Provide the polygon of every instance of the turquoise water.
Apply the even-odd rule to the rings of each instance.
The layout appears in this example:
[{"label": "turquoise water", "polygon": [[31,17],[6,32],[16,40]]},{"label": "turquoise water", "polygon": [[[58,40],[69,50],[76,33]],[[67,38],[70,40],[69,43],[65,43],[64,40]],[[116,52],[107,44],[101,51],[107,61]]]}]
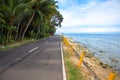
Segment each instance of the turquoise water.
[{"label": "turquoise water", "polygon": [[68,37],[72,37],[74,40],[75,41],[79,42],[80,44],[86,47],[91,50],[96,57],[97,57],[103,62],[109,65],[115,67],[113,68],[120,71],[120,34],[63,34]]}]

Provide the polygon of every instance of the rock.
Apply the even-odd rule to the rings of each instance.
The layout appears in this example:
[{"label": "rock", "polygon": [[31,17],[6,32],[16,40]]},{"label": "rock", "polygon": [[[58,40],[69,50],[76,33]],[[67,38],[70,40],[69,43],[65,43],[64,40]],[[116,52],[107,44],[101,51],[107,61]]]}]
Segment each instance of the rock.
[{"label": "rock", "polygon": [[118,60],[114,58],[112,58],[111,61],[114,62],[118,62]]},{"label": "rock", "polygon": [[107,64],[103,64],[102,68],[103,67],[105,69],[109,66]]},{"label": "rock", "polygon": [[103,62],[98,63],[101,65],[103,65]]}]

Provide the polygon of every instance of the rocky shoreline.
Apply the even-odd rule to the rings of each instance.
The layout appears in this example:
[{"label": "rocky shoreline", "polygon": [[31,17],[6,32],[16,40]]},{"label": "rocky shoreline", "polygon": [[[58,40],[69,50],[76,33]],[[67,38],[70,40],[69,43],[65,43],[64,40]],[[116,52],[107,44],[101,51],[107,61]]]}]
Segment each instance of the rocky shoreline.
[{"label": "rocky shoreline", "polygon": [[[84,60],[89,67],[93,70],[100,79],[101,80],[107,80],[108,77],[111,72],[115,73],[116,75],[116,76],[115,80],[119,80],[120,78],[120,72],[113,69],[113,67],[106,64],[103,63],[105,62],[103,62],[98,58],[95,56],[94,55],[88,48],[82,45],[78,42],[73,41],[73,39],[72,38],[68,38],[69,41],[71,45],[73,45],[75,49],[76,49],[79,54],[77,55],[81,55],[80,54],[84,49],[86,52],[84,59]],[[86,66],[81,67],[83,68],[83,74],[85,74],[85,76],[91,77],[90,73],[86,70],[85,69],[84,67]]]}]

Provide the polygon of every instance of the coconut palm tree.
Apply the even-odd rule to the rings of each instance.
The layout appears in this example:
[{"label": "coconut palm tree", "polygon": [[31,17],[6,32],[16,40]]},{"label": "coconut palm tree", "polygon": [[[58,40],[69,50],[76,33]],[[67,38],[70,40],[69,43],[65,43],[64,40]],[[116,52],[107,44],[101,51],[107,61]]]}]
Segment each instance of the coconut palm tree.
[{"label": "coconut palm tree", "polygon": [[46,0],[41,4],[40,9],[41,13],[43,14],[43,18],[42,22],[41,26],[42,25],[40,29],[41,29],[41,33],[43,34],[46,33],[47,30],[45,29],[48,29],[48,26],[51,27],[49,26],[51,18],[55,12],[59,12],[57,10],[58,7],[56,5],[57,2],[53,0]]},{"label": "coconut palm tree", "polygon": [[[55,26],[60,26],[63,19],[62,16],[57,9],[58,8],[56,4],[57,2],[53,0],[0,0],[0,34],[2,34],[6,42],[10,42],[11,39],[16,39],[20,38],[22,39],[27,36],[31,32],[35,34],[33,37],[36,38],[40,38],[40,36],[49,34],[52,30],[52,33],[55,32]],[[1,39],[1,35],[0,37]]]},{"label": "coconut palm tree", "polygon": [[[54,12],[58,11],[57,10],[56,8],[58,7],[55,5],[57,3],[53,0],[33,0],[29,3],[31,6],[31,15],[27,25],[23,32],[22,37],[23,39],[24,37],[24,36],[33,19],[36,19],[34,18],[36,14],[37,17],[40,17],[40,19],[38,19],[41,24],[38,23],[38,27],[40,27],[40,25],[44,25],[43,26],[47,24],[48,24],[49,21]],[[45,32],[44,28],[43,29]]]},{"label": "coconut palm tree", "polygon": [[16,26],[14,26],[14,23],[18,16],[22,13],[21,11],[24,7],[25,9],[26,4],[21,1],[23,0],[6,0],[2,1],[2,0],[0,1],[4,4],[0,4],[0,11],[3,15],[4,13],[4,18],[6,22],[7,28],[6,26],[7,32],[7,37],[8,41],[11,40],[12,33],[15,29]]}]

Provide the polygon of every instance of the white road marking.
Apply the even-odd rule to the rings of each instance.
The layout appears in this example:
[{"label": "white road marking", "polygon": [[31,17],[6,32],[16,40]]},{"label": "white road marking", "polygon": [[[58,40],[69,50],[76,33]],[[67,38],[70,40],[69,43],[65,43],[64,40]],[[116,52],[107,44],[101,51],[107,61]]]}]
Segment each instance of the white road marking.
[{"label": "white road marking", "polygon": [[64,62],[63,53],[62,42],[61,43],[61,54],[62,60],[62,64],[63,76],[63,80],[67,80],[66,77],[65,66]]},{"label": "white road marking", "polygon": [[39,48],[37,47],[34,48],[27,52],[31,53]]},{"label": "white road marking", "polygon": [[47,41],[44,43],[47,44],[49,42]]}]

